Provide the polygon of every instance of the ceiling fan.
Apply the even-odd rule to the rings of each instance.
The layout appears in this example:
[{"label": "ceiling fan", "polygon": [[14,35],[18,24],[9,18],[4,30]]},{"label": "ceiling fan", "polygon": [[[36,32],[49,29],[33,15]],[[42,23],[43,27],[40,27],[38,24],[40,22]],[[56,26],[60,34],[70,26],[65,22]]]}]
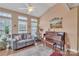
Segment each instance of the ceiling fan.
[{"label": "ceiling fan", "polygon": [[28,14],[32,12],[34,9],[35,8],[32,4],[28,3],[27,5],[25,4],[26,7],[21,8],[23,7],[19,8],[17,9],[26,10]]}]

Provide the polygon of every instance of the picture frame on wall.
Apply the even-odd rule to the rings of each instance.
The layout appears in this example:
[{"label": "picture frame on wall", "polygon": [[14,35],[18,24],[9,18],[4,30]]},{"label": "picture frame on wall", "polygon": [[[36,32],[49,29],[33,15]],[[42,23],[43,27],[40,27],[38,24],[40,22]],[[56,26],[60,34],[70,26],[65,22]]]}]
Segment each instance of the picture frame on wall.
[{"label": "picture frame on wall", "polygon": [[50,21],[50,26],[51,30],[53,28],[62,28],[62,19],[64,18],[60,17],[62,18],[56,17],[55,17],[51,20]]}]

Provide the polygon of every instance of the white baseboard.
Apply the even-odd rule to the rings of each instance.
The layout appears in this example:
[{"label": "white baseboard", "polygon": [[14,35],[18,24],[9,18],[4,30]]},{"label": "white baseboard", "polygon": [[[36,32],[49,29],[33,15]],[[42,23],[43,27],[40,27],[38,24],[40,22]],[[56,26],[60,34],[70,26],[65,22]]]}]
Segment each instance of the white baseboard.
[{"label": "white baseboard", "polygon": [[[78,53],[78,51],[73,49],[68,49],[71,51],[75,53]],[[65,49],[66,51],[68,50],[66,49]]]},{"label": "white baseboard", "polygon": [[73,49],[70,49],[70,51],[77,53],[78,53],[78,51]]}]

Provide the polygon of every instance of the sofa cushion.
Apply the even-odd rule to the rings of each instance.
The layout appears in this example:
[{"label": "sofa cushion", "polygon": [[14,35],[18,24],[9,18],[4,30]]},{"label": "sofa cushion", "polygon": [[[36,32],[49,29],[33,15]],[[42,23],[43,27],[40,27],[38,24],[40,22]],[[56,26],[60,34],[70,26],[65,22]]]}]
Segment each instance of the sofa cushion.
[{"label": "sofa cushion", "polygon": [[16,43],[25,43],[26,40],[20,40]]},{"label": "sofa cushion", "polygon": [[17,45],[16,49],[21,48],[26,46],[25,41],[23,40],[21,40],[17,42],[16,47]]},{"label": "sofa cushion", "polygon": [[32,39],[27,39],[27,41],[30,41],[34,39]]}]

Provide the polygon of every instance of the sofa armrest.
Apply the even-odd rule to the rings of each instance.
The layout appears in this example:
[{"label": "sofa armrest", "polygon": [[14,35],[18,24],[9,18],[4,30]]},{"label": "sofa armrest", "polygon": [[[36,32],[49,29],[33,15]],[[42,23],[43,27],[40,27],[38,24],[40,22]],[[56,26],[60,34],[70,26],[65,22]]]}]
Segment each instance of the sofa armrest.
[{"label": "sofa armrest", "polygon": [[16,39],[12,39],[11,42],[11,46],[12,50],[15,50],[17,47],[17,40]]}]

